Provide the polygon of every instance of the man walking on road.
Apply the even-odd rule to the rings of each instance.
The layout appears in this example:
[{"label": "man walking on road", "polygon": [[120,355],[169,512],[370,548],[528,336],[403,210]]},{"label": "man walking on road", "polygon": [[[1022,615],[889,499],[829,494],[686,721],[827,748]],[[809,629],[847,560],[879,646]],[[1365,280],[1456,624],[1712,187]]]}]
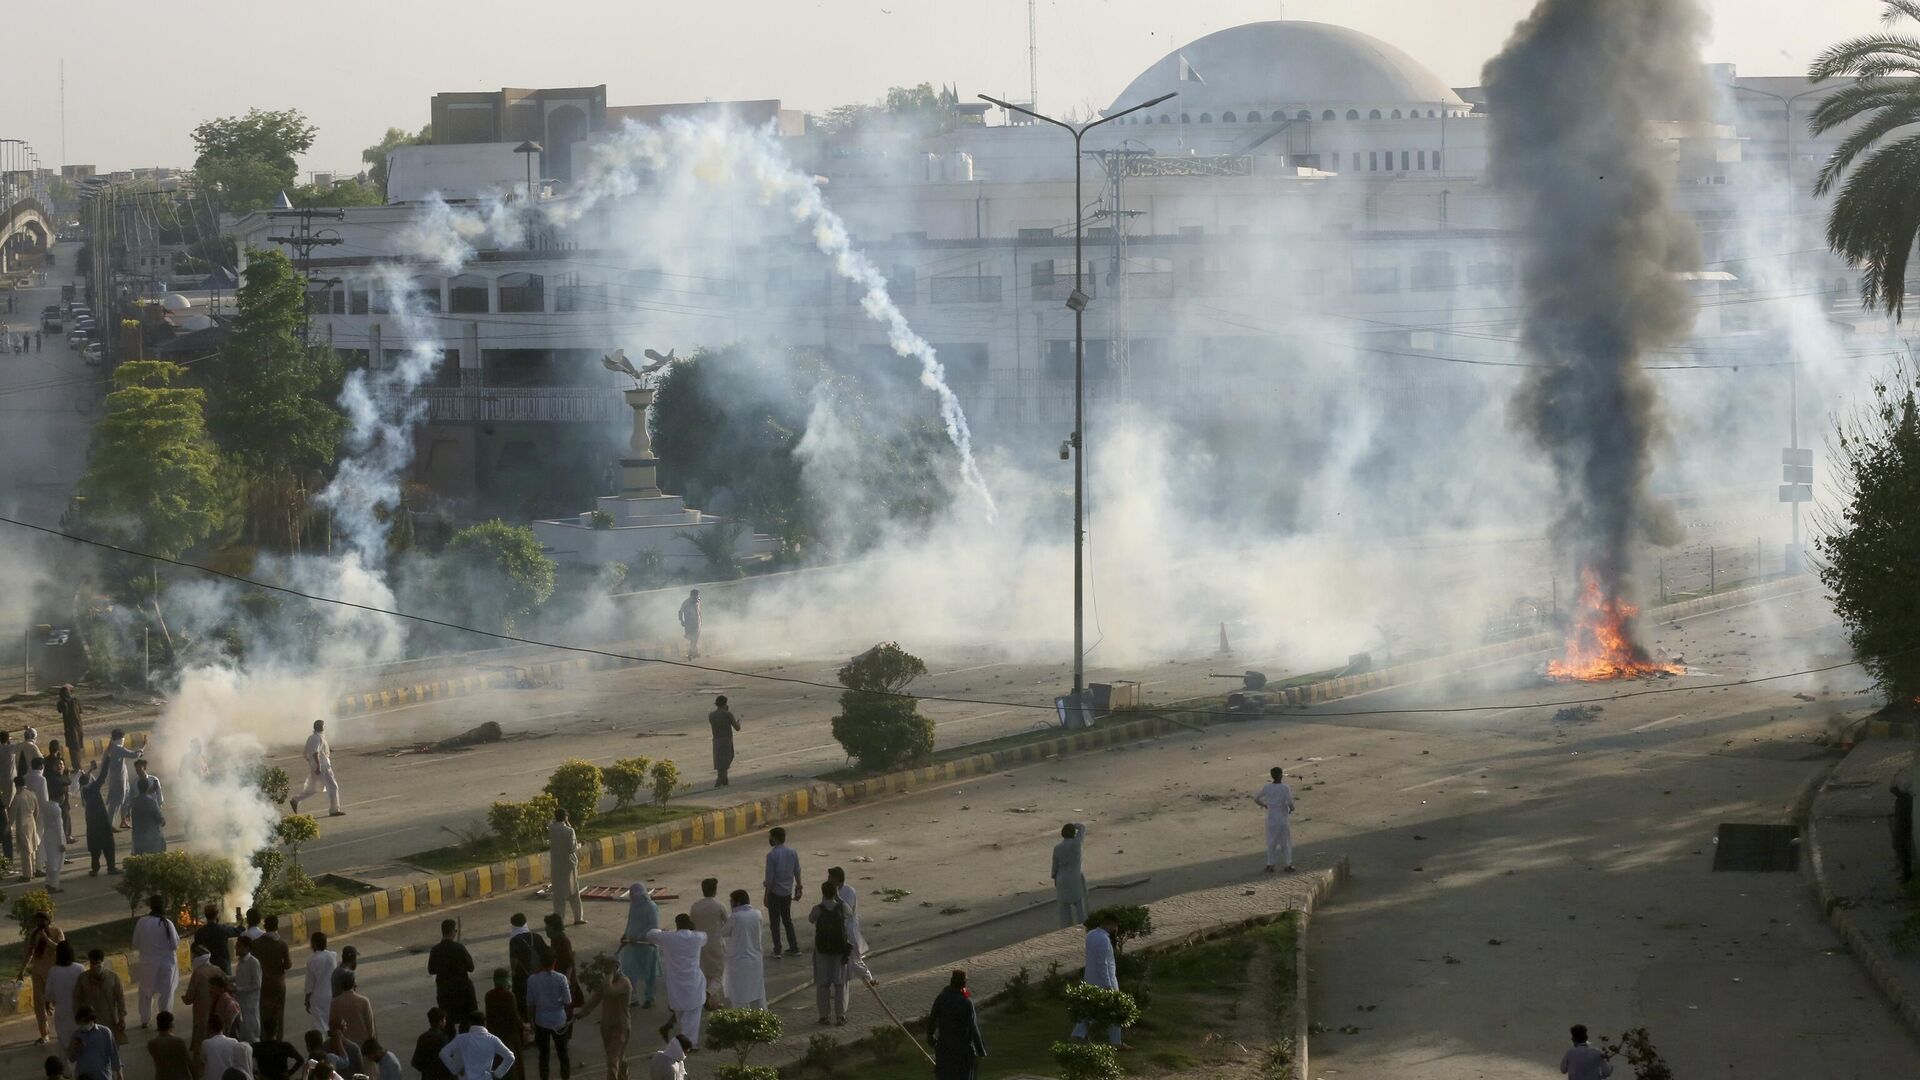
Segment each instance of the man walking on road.
[{"label": "man walking on road", "polygon": [[765,859],[764,887],[768,922],[773,942],[772,955],[776,958],[782,955],[781,932],[784,925],[788,947],[784,955],[798,955],[800,951],[792,917],[792,903],[801,897],[800,863],[797,852],[786,845],[786,829],[776,826],[769,833],[770,850]]},{"label": "man walking on road", "polygon": [[709,1006],[716,1006],[715,997],[721,990],[726,961],[726,945],[724,930],[728,917],[728,907],[717,898],[718,881],[714,878],[706,878],[701,881],[702,896],[691,904],[689,915],[694,929],[706,935],[706,941],[700,956],[700,964],[709,994]]},{"label": "man walking on road", "polygon": [[574,925],[584,924],[578,867],[578,846],[576,833],[570,823],[568,812],[563,808],[556,808],[549,830],[551,887],[555,918],[564,919],[570,908]]},{"label": "man walking on road", "polygon": [[679,1032],[695,1047],[699,1045],[701,1023],[706,999],[706,983],[700,964],[700,954],[706,943],[706,935],[695,930],[689,915],[676,915],[676,929],[669,931],[656,929],[647,932],[646,939],[660,949],[666,975],[668,1004]]},{"label": "man walking on road", "polygon": [[949,986],[936,997],[928,1018],[928,1040],[933,1049],[935,1080],[974,1080],[977,1059],[987,1056],[974,1005],[967,992],[966,973],[961,969],[951,973]]},{"label": "man walking on road", "polygon": [[708,717],[712,733],[713,764],[717,777],[715,787],[729,786],[728,772],[735,755],[732,733],[741,729],[740,723],[728,707],[728,698],[724,695],[715,697],[714,706]]},{"label": "man walking on road", "polygon": [[429,952],[428,972],[435,980],[436,1005],[447,1015],[466,1017],[480,1010],[477,993],[471,977],[475,966],[469,951],[458,940],[457,933],[459,925],[455,919],[443,919],[441,923],[441,939]]},{"label": "man walking on road", "polygon": [[687,642],[687,659],[690,661],[698,657],[698,653],[702,614],[699,589],[692,589],[679,608],[678,618]]},{"label": "man walking on road", "polygon": [[1564,1053],[1559,1070],[1571,1080],[1604,1080],[1612,1075],[1612,1067],[1607,1055],[1588,1044],[1588,1033],[1585,1024],[1574,1024],[1570,1030],[1573,1045]]},{"label": "man walking on road", "polygon": [[1271,781],[1263,787],[1253,801],[1266,810],[1266,835],[1267,857],[1265,872],[1272,873],[1277,865],[1283,865],[1286,872],[1294,872],[1290,826],[1290,816],[1295,807],[1290,788],[1283,780],[1283,770],[1277,766],[1270,769]]},{"label": "man walking on road", "polygon": [[733,890],[730,895],[732,905],[724,929],[726,953],[726,964],[723,981],[723,994],[729,1006],[739,1008],[767,1008],[761,935],[762,916],[751,906],[749,894],[744,890]]},{"label": "man walking on road", "polygon": [[1087,887],[1082,868],[1082,858],[1086,826],[1080,823],[1068,823],[1061,828],[1062,839],[1053,849],[1051,874],[1055,889],[1061,928],[1083,924],[1087,916]]},{"label": "man walking on road", "polygon": [[[147,1027],[155,1013],[170,1010],[178,982],[178,965],[177,954],[179,935],[171,918],[164,913],[162,900],[158,895],[149,897],[149,913],[135,921],[132,943],[138,957],[137,978],[141,1027]],[[157,999],[158,1011],[152,1007]]]},{"label": "man walking on road", "polygon": [[[1114,990],[1118,990],[1116,954],[1113,935],[1118,931],[1118,919],[1108,913],[1098,926],[1088,932],[1085,941],[1085,962],[1082,979],[1087,985]],[[1089,1022],[1081,1019],[1072,1030],[1071,1037],[1074,1041],[1085,1041],[1089,1033]],[[1108,1029],[1108,1041],[1114,1048],[1125,1049],[1121,1029],[1116,1026]]]},{"label": "man walking on road", "polygon": [[325,720],[315,720],[313,730],[305,745],[304,756],[310,771],[302,792],[291,799],[290,804],[294,812],[298,813],[300,802],[324,789],[329,799],[329,816],[344,816],[340,806],[340,792],[331,763],[330,746],[324,734]]}]

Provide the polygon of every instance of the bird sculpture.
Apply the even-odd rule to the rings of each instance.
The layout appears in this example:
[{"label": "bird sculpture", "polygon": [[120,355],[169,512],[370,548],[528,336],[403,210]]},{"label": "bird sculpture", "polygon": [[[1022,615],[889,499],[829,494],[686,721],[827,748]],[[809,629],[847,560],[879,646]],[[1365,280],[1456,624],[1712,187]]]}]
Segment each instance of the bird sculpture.
[{"label": "bird sculpture", "polygon": [[603,355],[602,364],[609,370],[626,374],[635,381],[636,386],[640,385],[644,378],[657,372],[675,361],[675,349],[663,355],[650,348],[644,350],[644,354],[651,363],[637,370],[624,353],[624,349],[617,348],[613,353]]}]

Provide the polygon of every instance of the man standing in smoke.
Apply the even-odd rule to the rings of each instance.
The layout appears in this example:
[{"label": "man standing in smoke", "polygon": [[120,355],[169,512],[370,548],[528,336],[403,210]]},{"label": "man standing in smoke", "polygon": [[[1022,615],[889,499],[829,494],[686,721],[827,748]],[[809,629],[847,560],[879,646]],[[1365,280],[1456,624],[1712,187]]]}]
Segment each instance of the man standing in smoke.
[{"label": "man standing in smoke", "polygon": [[103,753],[102,766],[106,783],[105,796],[110,821],[117,822],[124,828],[127,823],[126,807],[131,791],[129,762],[142,757],[142,752],[126,747],[124,730],[115,727],[110,733],[109,742]]},{"label": "man standing in smoke", "polygon": [[300,802],[324,789],[329,800],[329,816],[344,816],[340,806],[340,793],[331,762],[330,745],[325,737],[325,720],[314,720],[312,732],[305,745],[304,757],[309,768],[309,776],[301,793],[290,800],[291,809],[297,814]]},{"label": "man standing in smoke", "polygon": [[714,708],[708,716],[712,737],[712,751],[714,767],[717,775],[715,787],[729,786],[728,772],[735,756],[733,733],[741,729],[739,721],[730,710],[727,695],[718,695],[714,701]]},{"label": "man standing in smoke", "polygon": [[[171,918],[165,913],[162,897],[152,895],[149,899],[149,912],[134,923],[133,946],[137,955],[136,977],[138,986],[141,1027],[147,1027],[154,1013],[170,1010],[178,981],[178,954],[179,934]],[[157,1001],[158,1010],[152,1008]]]},{"label": "man standing in smoke", "polygon": [[698,657],[702,615],[699,589],[692,589],[679,608],[678,618],[687,642],[687,658],[690,662]]},{"label": "man standing in smoke", "polygon": [[555,918],[563,919],[570,910],[575,925],[584,924],[582,900],[580,890],[578,845],[576,832],[570,824],[568,812],[563,808],[556,808],[549,831],[551,884]]},{"label": "man standing in smoke", "polygon": [[77,771],[81,768],[81,757],[84,741],[80,709],[71,684],[64,684],[58,689],[56,705],[63,722],[63,729],[72,768]]}]

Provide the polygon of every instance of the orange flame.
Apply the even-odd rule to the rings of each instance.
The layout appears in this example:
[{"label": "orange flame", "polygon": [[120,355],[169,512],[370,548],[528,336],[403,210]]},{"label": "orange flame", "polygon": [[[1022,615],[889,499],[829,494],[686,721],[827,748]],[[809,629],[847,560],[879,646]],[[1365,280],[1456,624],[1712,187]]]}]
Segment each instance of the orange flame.
[{"label": "orange flame", "polygon": [[1548,661],[1547,676],[1559,680],[1599,681],[1685,674],[1685,666],[1651,660],[1645,649],[1632,639],[1631,622],[1639,609],[1616,596],[1607,596],[1591,570],[1582,571],[1582,588],[1562,659]]}]

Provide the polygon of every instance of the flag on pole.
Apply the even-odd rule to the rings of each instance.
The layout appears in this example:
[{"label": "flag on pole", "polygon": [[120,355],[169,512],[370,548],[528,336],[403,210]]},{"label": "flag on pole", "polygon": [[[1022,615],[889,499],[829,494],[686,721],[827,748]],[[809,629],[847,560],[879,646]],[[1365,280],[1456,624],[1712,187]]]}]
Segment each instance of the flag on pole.
[{"label": "flag on pole", "polygon": [[1206,85],[1204,79],[1181,52],[1178,56],[1179,65],[1178,78],[1180,82],[1192,82]]}]

